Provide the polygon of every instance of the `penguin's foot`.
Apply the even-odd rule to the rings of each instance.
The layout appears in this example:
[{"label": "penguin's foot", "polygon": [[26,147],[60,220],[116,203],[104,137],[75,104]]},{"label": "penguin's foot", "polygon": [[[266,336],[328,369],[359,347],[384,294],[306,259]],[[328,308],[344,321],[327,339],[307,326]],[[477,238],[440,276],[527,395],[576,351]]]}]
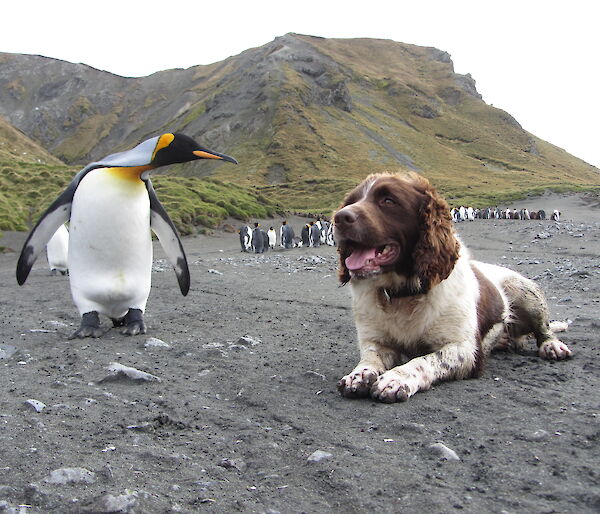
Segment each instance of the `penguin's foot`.
[{"label": "penguin's foot", "polygon": [[83,314],[80,327],[68,339],[91,337],[97,338],[103,335],[104,331],[100,327],[100,321],[99,317],[98,312],[94,311],[90,311],[90,312]]},{"label": "penguin's foot", "polygon": [[143,319],[143,312],[139,309],[129,309],[122,321],[122,326],[125,327],[121,330],[121,334],[131,336],[146,333],[146,328]]}]

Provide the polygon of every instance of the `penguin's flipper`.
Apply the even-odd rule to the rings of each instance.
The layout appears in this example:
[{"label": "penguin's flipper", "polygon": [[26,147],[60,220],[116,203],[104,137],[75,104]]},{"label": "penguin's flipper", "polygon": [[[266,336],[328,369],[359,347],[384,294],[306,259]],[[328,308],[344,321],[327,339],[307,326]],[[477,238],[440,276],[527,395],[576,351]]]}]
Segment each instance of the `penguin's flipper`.
[{"label": "penguin's flipper", "polygon": [[48,208],[41,217],[30,233],[23,247],[18,261],[16,274],[18,284],[22,285],[26,280],[34,263],[38,256],[59,227],[70,219],[71,209],[73,198],[79,184],[85,175],[94,169],[103,166],[99,163],[91,163],[77,173],[67,187]]},{"label": "penguin's flipper", "polygon": [[173,266],[180,286],[181,293],[186,296],[190,287],[190,274],[187,261],[184,250],[176,229],[172,221],[158,199],[149,178],[144,180],[147,188],[150,201],[150,222],[151,228],[157,236],[170,262]]},{"label": "penguin's flipper", "polygon": [[74,193],[77,187],[77,183],[72,182],[67,188],[49,207],[41,217],[29,235],[23,247],[18,261],[16,273],[17,281],[19,285],[23,285],[26,280],[35,261],[46,245],[60,226],[69,220],[70,216],[72,202]]}]

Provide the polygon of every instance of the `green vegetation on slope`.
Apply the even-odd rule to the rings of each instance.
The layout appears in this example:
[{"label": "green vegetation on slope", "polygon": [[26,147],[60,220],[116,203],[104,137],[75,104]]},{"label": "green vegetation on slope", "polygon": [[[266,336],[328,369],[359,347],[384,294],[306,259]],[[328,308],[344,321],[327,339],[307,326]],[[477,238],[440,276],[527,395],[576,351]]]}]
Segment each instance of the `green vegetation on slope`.
[{"label": "green vegetation on slope", "polygon": [[10,124],[4,118],[0,117],[0,162],[21,162],[43,164],[56,165],[63,164],[60,160],[53,156],[40,146]]},{"label": "green vegetation on slope", "polygon": [[[180,232],[185,235],[195,233],[199,227],[213,228],[226,218],[231,217],[242,220],[269,217],[281,212],[280,208],[257,192],[249,189],[211,179],[185,178],[162,176],[155,176],[153,182],[157,195]],[[0,230],[28,231],[48,206],[70,182],[76,170],[65,166],[52,166],[24,162],[19,163],[0,163]]]},{"label": "green vegetation on slope", "polygon": [[29,230],[48,206],[69,183],[73,175],[73,170],[64,165],[58,166],[53,166],[31,163],[0,163],[0,230],[7,230],[22,231]]},{"label": "green vegetation on slope", "polygon": [[158,197],[180,232],[184,235],[194,233],[198,226],[214,228],[226,218],[230,217],[241,220],[248,220],[252,218],[268,218],[282,212],[282,209],[258,193],[246,188],[212,179],[185,178],[169,176],[155,176],[152,181]]}]

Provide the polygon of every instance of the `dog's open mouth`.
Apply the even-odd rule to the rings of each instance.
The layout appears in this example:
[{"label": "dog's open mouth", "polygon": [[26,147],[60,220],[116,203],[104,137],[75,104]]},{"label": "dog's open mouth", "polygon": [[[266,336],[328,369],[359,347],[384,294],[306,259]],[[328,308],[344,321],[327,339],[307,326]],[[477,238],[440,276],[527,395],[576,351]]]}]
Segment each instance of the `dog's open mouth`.
[{"label": "dog's open mouth", "polygon": [[353,277],[363,278],[381,272],[383,267],[388,266],[395,263],[399,256],[400,251],[399,246],[395,243],[389,243],[376,247],[353,246],[350,254],[345,260],[345,264]]}]

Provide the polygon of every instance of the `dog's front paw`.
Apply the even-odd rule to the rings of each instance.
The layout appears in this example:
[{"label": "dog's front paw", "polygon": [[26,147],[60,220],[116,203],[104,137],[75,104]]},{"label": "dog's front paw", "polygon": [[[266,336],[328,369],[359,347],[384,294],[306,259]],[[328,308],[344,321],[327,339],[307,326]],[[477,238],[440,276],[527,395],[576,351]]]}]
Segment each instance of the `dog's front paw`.
[{"label": "dog's front paw", "polygon": [[371,386],[370,395],[376,400],[387,403],[400,402],[405,401],[416,392],[415,388],[410,385],[408,378],[403,376],[403,374],[393,370],[390,370],[379,377],[379,379]]},{"label": "dog's front paw", "polygon": [[538,352],[539,356],[545,359],[550,360],[562,360],[571,357],[572,353],[566,344],[557,339],[552,339],[543,342],[540,346]]},{"label": "dog's front paw", "polygon": [[353,372],[345,376],[338,382],[337,386],[338,390],[344,397],[351,398],[365,397],[369,396],[371,387],[376,381],[379,375],[377,371],[368,367],[357,367]]}]

